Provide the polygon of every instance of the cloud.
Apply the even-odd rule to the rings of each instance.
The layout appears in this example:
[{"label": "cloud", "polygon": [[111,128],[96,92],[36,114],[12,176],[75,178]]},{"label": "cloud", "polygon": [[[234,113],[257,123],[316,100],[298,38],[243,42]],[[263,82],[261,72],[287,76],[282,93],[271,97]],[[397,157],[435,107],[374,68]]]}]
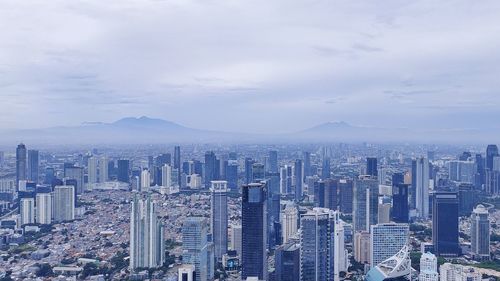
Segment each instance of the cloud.
[{"label": "cloud", "polygon": [[[0,12],[0,89],[2,127],[24,128],[79,124],[86,121],[110,122],[124,116],[152,115],[198,128],[229,131],[235,128],[257,132],[293,131],[330,120],[343,120],[361,125],[391,127],[454,126],[461,123],[468,124],[471,114],[479,124],[484,124],[500,113],[481,114],[482,107],[498,107],[500,103],[498,74],[500,70],[500,46],[498,9],[500,2],[491,0],[473,4],[466,0],[434,1],[429,0],[372,2],[368,1],[273,1],[171,0],[159,1],[113,0],[63,1],[8,0],[3,2]],[[426,122],[437,119],[441,122]]]}]

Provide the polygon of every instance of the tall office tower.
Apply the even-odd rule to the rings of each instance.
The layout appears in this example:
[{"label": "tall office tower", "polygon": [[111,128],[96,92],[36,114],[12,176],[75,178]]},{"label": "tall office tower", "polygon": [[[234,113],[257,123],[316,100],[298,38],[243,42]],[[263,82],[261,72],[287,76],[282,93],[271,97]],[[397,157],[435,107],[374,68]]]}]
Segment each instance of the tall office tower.
[{"label": "tall office tower", "polygon": [[60,186],[55,186],[54,190],[53,205],[53,215],[54,221],[59,222],[74,220],[75,218],[75,190],[74,186],[66,185]]},{"label": "tall office tower", "polygon": [[491,144],[487,146],[486,153],[486,169],[493,170],[493,161],[494,157],[499,156],[499,151],[497,145],[495,145]]},{"label": "tall office tower", "polygon": [[411,188],[409,193],[410,195],[410,202],[409,200],[410,205],[410,209],[412,209],[412,210],[416,208],[416,199],[417,175],[417,160],[413,159],[412,161],[411,176]]},{"label": "tall office tower", "polygon": [[151,185],[151,176],[149,170],[145,169],[143,169],[141,173],[141,190],[139,191],[147,192],[149,189]]},{"label": "tall office tower", "polygon": [[117,179],[119,182],[130,183],[130,160],[120,159],[117,161]]},{"label": "tall office tower", "polygon": [[287,243],[290,238],[291,237],[297,233],[298,229],[298,211],[296,207],[288,204],[282,212],[281,220],[282,228],[282,236],[283,244]]},{"label": "tall office tower", "polygon": [[500,172],[498,171],[492,171],[486,168],[485,173],[486,180],[485,183],[485,190],[488,194],[492,195],[496,195],[500,194]]},{"label": "tall office tower", "polygon": [[310,152],[305,151],[304,153],[303,151],[303,165],[304,163],[303,172],[304,178],[311,176],[311,159]]},{"label": "tall office tower", "polygon": [[477,191],[473,189],[475,188],[473,184],[461,184],[458,186],[459,208],[459,216],[470,216],[473,210],[477,203]]},{"label": "tall office tower", "polygon": [[216,180],[218,180],[218,174],[217,174],[219,170],[217,166],[217,159],[215,153],[212,151],[210,151],[205,153],[205,165],[204,182],[205,188],[209,189],[211,185],[211,181]]},{"label": "tall office tower", "polygon": [[108,161],[107,157],[104,157],[104,156],[99,159],[99,182],[103,183],[109,180]]},{"label": "tall office tower", "polygon": [[3,151],[0,151],[0,166],[1,168],[4,164],[5,159],[5,155]]},{"label": "tall office tower", "polygon": [[228,189],[233,193],[237,193],[239,192],[238,185],[238,169],[239,165],[237,160],[228,160],[228,164],[226,170],[226,179],[228,183]]},{"label": "tall office tower", "polygon": [[301,230],[300,234],[301,251],[300,255],[301,263],[301,281],[318,281],[322,280],[333,281],[339,280],[339,271],[340,249],[344,250],[344,247],[340,245],[340,233],[339,231],[342,226],[340,222],[339,213],[325,208],[314,208],[301,216]]},{"label": "tall office tower", "polygon": [[38,183],[39,173],[39,154],[38,150],[28,150],[28,161],[27,174],[27,178],[28,180],[33,182]]},{"label": "tall office tower", "polygon": [[368,157],[367,160],[367,170],[366,174],[374,177],[378,177],[377,159],[378,158],[372,157]]},{"label": "tall office tower", "polygon": [[330,167],[330,158],[325,157],[323,160],[322,165],[322,169],[321,178],[324,179],[330,178],[331,174]]},{"label": "tall office tower", "polygon": [[138,268],[156,268],[163,265],[165,258],[165,251],[163,225],[159,219],[156,204],[151,199],[149,195],[145,198],[141,198],[137,193],[131,203],[130,226],[130,269],[134,270]]},{"label": "tall office tower", "polygon": [[88,158],[88,167],[88,189],[91,190],[91,185],[99,182],[98,173],[99,159],[96,157],[93,156]]},{"label": "tall office tower", "polygon": [[288,176],[287,171],[287,167],[285,166],[280,168],[280,190],[281,194],[287,194],[287,180]]},{"label": "tall office tower", "polygon": [[439,281],[439,275],[437,271],[437,260],[436,256],[431,253],[423,253],[420,259],[420,268],[419,281]]},{"label": "tall office tower", "polygon": [[231,246],[230,244],[231,250],[232,250],[236,251],[239,256],[241,257],[242,251],[242,226],[240,225],[231,225]]},{"label": "tall office tower", "polygon": [[165,164],[161,167],[162,177],[162,181],[161,185],[164,187],[169,188],[172,186],[172,168],[169,164]]},{"label": "tall office tower", "polygon": [[354,181],[353,204],[353,223],[355,232],[361,231],[365,231],[369,232],[371,225],[377,224],[378,216],[378,182],[376,178],[369,176],[361,176]]},{"label": "tall office tower", "polygon": [[477,167],[473,161],[460,161],[454,160],[447,163],[449,174],[449,179],[456,182],[466,183],[473,184],[475,180],[475,176]]},{"label": "tall office tower", "polygon": [[210,273],[209,264],[212,261],[209,261],[209,244],[207,240],[208,226],[206,219],[202,217],[188,217],[184,222],[182,228],[182,237],[183,259],[184,263],[195,265],[195,270],[196,280],[208,281]]},{"label": "tall office tower", "polygon": [[37,193],[36,196],[36,222],[40,224],[51,224],[52,216],[52,194],[50,193]]},{"label": "tall office tower", "polygon": [[34,198],[30,197],[25,197],[27,198],[21,198],[20,201],[20,225],[32,224],[35,223],[35,202]]},{"label": "tall office tower", "polygon": [[[181,151],[180,146],[175,146],[174,149],[174,156],[173,167],[174,169],[178,169],[178,171],[181,171]],[[181,186],[181,177],[178,177],[178,186]]]},{"label": "tall office tower", "polygon": [[466,266],[457,264],[446,263],[440,266],[440,280],[443,281],[482,281],[482,274],[473,267]]},{"label": "tall office tower", "polygon": [[331,179],[327,179],[315,183],[314,188],[314,197],[315,207],[328,208],[332,210],[337,210],[338,202],[338,181]]},{"label": "tall office tower", "polygon": [[394,173],[391,178],[392,178],[392,186],[395,186],[399,184],[404,184],[404,174],[402,173]]},{"label": "tall office tower", "polygon": [[481,189],[482,188],[482,184],[484,184],[485,180],[485,161],[481,154],[479,153],[475,155],[475,157],[474,161],[477,168],[477,175],[476,182],[475,184],[477,189]]},{"label": "tall office tower", "polygon": [[369,264],[370,262],[370,249],[371,245],[370,241],[371,237],[369,232],[365,231],[360,231],[362,232],[356,232],[354,235],[354,259],[358,262],[364,264]]},{"label": "tall office tower", "polygon": [[16,151],[16,186],[18,186],[20,180],[24,180],[28,179],[26,174],[27,170],[26,153],[27,153],[26,146],[22,143],[17,146]]},{"label": "tall office tower", "polygon": [[302,164],[302,160],[298,159],[296,159],[294,165],[295,188],[295,193],[294,191],[295,197],[295,201],[297,202],[301,201],[303,194],[303,183]]},{"label": "tall office tower", "polygon": [[268,171],[272,173],[277,173],[278,171],[279,166],[278,165],[278,152],[274,150],[270,150],[272,151],[269,151],[269,166]]},{"label": "tall office tower", "polygon": [[371,256],[370,260],[372,268],[378,265],[382,262],[398,253],[404,246],[408,244],[409,240],[409,225],[407,224],[385,223],[387,224],[379,224],[371,226],[371,246],[370,250]]},{"label": "tall office tower", "polygon": [[340,208],[339,208],[341,212],[345,214],[349,214],[352,213],[353,209],[353,181],[348,179],[340,179],[338,185],[339,183],[339,191],[340,203],[339,201]]},{"label": "tall office tower", "polygon": [[178,270],[178,281],[196,281],[195,278],[195,266],[190,264],[187,264],[180,266]]},{"label": "tall office tower", "polygon": [[52,183],[55,178],[55,172],[54,168],[50,167],[48,167],[45,169],[45,173],[44,184],[52,184]]},{"label": "tall office tower", "polygon": [[459,238],[458,211],[458,196],[456,192],[435,192],[433,197],[432,222],[432,239],[435,253],[439,256],[455,256],[459,255],[460,250],[458,238]]},{"label": "tall office tower", "polygon": [[300,244],[295,241],[290,241],[289,243],[285,243],[277,248],[275,251],[275,281],[300,281]]},{"label": "tall office tower", "polygon": [[416,161],[416,186],[415,190],[416,194],[416,208],[419,218],[423,219],[427,219],[429,216],[429,163],[427,158],[417,158]]},{"label": "tall office tower", "polygon": [[64,178],[67,180],[72,180],[76,181],[76,185],[75,186],[77,195],[78,194],[82,194],[84,191],[84,170],[82,167],[78,167],[74,166],[71,165],[64,168]]},{"label": "tall office tower", "polygon": [[389,203],[380,203],[378,206],[378,224],[390,223],[390,218],[391,204]]},{"label": "tall office tower", "polygon": [[392,221],[399,223],[408,223],[409,219],[408,193],[408,184],[399,183],[392,186],[392,194],[393,194],[392,198],[393,202],[392,207]]},{"label": "tall office tower", "polygon": [[242,187],[242,275],[242,279],[249,277],[256,277],[260,280],[267,280],[267,252],[266,254],[267,238],[267,188],[265,184],[261,183],[251,183]]},{"label": "tall office tower", "polygon": [[255,162],[252,158],[245,158],[245,168],[244,166],[245,172],[245,183],[248,184],[252,182],[252,176],[253,172],[252,171],[252,167]]},{"label": "tall office tower", "polygon": [[251,178],[251,182],[258,182],[265,179],[266,178],[265,171],[265,167],[263,164],[259,163],[253,163],[252,166],[251,170],[252,172]]},{"label": "tall office tower", "polygon": [[487,209],[483,205],[479,204],[473,211],[471,217],[471,247],[472,253],[475,259],[480,260],[490,260],[490,227],[489,214]]},{"label": "tall office tower", "polygon": [[228,192],[227,185],[227,181],[211,181],[211,225],[212,237],[215,247],[215,257],[217,261],[222,262],[222,256],[227,253],[228,239],[228,215],[227,192]]}]

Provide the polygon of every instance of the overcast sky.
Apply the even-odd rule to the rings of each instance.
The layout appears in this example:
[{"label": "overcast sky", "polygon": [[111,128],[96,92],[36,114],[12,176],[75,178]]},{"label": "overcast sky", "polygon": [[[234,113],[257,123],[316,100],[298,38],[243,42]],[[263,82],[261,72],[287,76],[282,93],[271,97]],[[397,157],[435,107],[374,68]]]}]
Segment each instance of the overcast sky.
[{"label": "overcast sky", "polygon": [[34,128],[77,124],[90,121],[111,122],[126,116],[149,116],[173,121],[189,127],[226,131],[281,132],[295,131],[330,121],[344,121],[355,125],[385,127],[479,128],[497,127],[500,114],[500,1],[336,1],[256,0],[252,1],[170,0],[162,1],[116,0],[59,1],[8,0],[0,2],[0,128]]}]

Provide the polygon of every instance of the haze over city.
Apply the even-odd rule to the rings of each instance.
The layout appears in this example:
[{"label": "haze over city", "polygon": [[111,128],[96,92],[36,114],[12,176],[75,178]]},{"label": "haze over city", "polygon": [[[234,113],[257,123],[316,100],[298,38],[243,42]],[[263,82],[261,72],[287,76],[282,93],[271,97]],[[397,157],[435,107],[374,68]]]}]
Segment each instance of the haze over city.
[{"label": "haze over city", "polygon": [[479,4],[468,1],[397,1],[372,2],[328,1],[231,1],[4,1],[0,10],[0,25],[3,29],[0,44],[0,96],[3,104],[0,114],[2,129],[28,129],[79,125],[86,122],[113,122],[125,117],[144,115],[171,121],[192,128],[217,131],[257,133],[293,133],[328,122],[343,121],[355,126],[369,127],[453,130],[481,130],[480,134],[498,131],[499,105],[499,34],[498,1],[484,1]]}]

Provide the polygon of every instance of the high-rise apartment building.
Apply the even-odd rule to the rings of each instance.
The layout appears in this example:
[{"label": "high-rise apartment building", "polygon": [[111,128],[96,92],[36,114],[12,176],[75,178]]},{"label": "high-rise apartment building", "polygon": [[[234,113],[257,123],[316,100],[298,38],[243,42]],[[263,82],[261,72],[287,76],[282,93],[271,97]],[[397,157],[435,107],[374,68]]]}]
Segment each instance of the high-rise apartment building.
[{"label": "high-rise apartment building", "polygon": [[63,185],[61,186],[55,186],[54,190],[53,205],[53,211],[54,221],[59,222],[74,220],[75,218],[75,187],[71,185]]},{"label": "high-rise apartment building", "polygon": [[50,193],[37,193],[36,196],[36,222],[40,224],[51,224],[52,218],[52,194]]},{"label": "high-rise apartment building", "polygon": [[159,219],[155,204],[148,195],[145,199],[136,194],[131,203],[130,226],[130,269],[134,270],[140,268],[156,268],[163,265],[165,258],[165,251],[163,225]]}]

